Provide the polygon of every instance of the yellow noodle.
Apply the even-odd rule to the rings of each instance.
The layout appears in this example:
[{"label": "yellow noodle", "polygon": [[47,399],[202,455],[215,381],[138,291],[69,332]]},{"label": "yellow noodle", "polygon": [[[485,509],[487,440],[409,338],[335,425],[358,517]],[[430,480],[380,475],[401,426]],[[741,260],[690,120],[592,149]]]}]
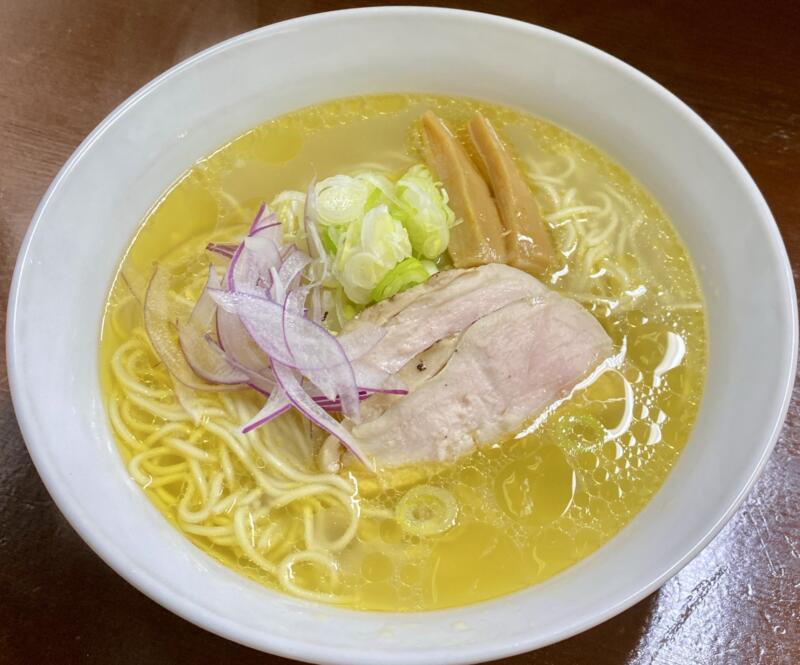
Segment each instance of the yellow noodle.
[{"label": "yellow noodle", "polygon": [[301,562],[309,562],[318,564],[327,569],[334,582],[338,579],[338,569],[336,563],[332,557],[321,552],[296,552],[285,557],[281,562],[278,568],[278,574],[281,585],[290,593],[299,597],[317,602],[336,603],[343,603],[348,602],[349,598],[333,594],[309,590],[296,585],[292,579],[292,567]]},{"label": "yellow noodle", "polygon": [[255,547],[255,540],[254,527],[251,520],[251,515],[248,513],[246,508],[240,508],[234,512],[233,526],[237,544],[251,561],[265,571],[271,574],[277,574],[277,567],[260,554]]}]

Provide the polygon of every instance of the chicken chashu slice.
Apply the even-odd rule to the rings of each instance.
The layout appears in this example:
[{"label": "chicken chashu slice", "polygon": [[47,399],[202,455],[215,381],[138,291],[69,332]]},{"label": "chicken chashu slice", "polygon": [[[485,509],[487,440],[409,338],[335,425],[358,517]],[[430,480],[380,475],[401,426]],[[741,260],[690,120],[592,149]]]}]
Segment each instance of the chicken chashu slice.
[{"label": "chicken chashu slice", "polygon": [[[452,461],[481,445],[514,433],[567,393],[612,352],[612,342],[598,322],[577,303],[550,290],[528,274],[509,266],[492,264],[478,268],[447,273],[368,310],[351,327],[365,319],[386,327],[386,336],[369,354],[370,361],[378,366],[394,366],[411,352],[397,373],[410,390],[405,396],[376,395],[363,402],[361,423],[348,424],[366,452],[384,469],[416,463]],[[398,355],[393,344],[414,337]]]},{"label": "chicken chashu slice", "polygon": [[439,341],[463,331],[473,322],[491,312],[519,299],[542,296],[549,292],[544,285],[524,272],[503,264],[494,263],[471,269],[456,269],[439,272],[431,277],[427,282],[374,305],[363,312],[344,329],[349,331],[366,322],[382,326],[386,332],[379,343],[360,359],[361,363],[394,375],[414,357]]},{"label": "chicken chashu slice", "polygon": [[455,266],[459,268],[470,267],[496,262],[506,262],[506,243],[503,233],[504,229],[496,206],[487,184],[459,141],[455,138],[441,119],[429,110],[421,118],[423,146],[423,155],[427,164],[444,186],[449,196],[449,204],[461,222],[451,229],[448,250]]},{"label": "chicken chashu slice", "polygon": [[505,240],[509,264],[536,275],[542,275],[552,263],[554,256],[551,241],[530,188],[506,147],[491,124],[482,114],[478,113],[469,124],[469,136],[481,163],[482,169],[488,180],[506,233]]}]

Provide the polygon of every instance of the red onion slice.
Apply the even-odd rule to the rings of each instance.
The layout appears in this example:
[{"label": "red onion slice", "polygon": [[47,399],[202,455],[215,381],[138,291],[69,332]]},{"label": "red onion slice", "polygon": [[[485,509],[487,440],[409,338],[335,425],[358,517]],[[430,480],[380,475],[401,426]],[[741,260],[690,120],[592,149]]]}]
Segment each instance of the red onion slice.
[{"label": "red onion slice", "polygon": [[221,308],[239,316],[248,332],[258,345],[271,359],[298,370],[332,400],[338,395],[342,402],[344,412],[355,419],[358,417],[358,398],[354,371],[342,347],[334,336],[323,327],[301,316],[291,313],[285,313],[284,307],[267,298],[250,294],[209,289],[209,293]]},{"label": "red onion slice", "polygon": [[265,202],[262,202],[259,207],[254,218],[251,223],[250,227],[248,231],[248,235],[252,234],[258,228],[261,223],[267,207]]},{"label": "red onion slice", "polygon": [[299,357],[294,357],[287,345],[283,334],[284,314],[284,307],[276,302],[264,296],[245,293],[209,289],[209,293],[219,307],[228,312],[239,316],[249,334],[262,350],[266,354],[272,359],[302,372],[313,372],[349,364],[343,350],[334,337],[324,328],[305,318],[287,313],[286,318],[291,326],[296,329],[296,335],[305,337],[305,343],[298,350]]},{"label": "red onion slice", "polygon": [[[245,365],[238,361],[236,357],[230,352],[224,349],[207,334],[204,339],[213,352],[222,358],[247,377],[246,384],[255,390],[265,395],[269,396],[276,386],[273,373],[268,359],[261,361],[257,368],[252,366]],[[224,313],[234,317],[219,308],[218,315]],[[260,357],[266,358],[259,350]],[[239,317],[235,317],[237,322]]]},{"label": "red onion slice", "polygon": [[221,243],[208,243],[206,250],[212,253],[231,259],[237,250],[238,245]]},{"label": "red onion slice", "polygon": [[238,264],[241,259],[244,248],[244,243],[241,243],[237,248],[232,257],[229,264],[225,279],[226,285],[229,290],[233,291],[236,286],[236,282],[235,277]]},{"label": "red onion slice", "polygon": [[[245,239],[253,237],[258,237],[267,239],[273,242],[276,246],[280,241],[279,234],[275,234],[275,229],[280,227],[280,223],[276,221],[274,215],[270,214],[269,223],[262,223],[262,217],[267,205],[262,203],[252,223]],[[244,241],[238,245],[233,253],[226,277],[227,286],[229,290],[233,290],[237,288],[236,279],[239,274],[245,272],[249,273],[253,268],[252,264],[245,266],[239,266],[242,256],[245,251],[245,243]],[[253,283],[259,281],[254,276]],[[251,262],[254,257],[250,257]]]},{"label": "red onion slice", "polygon": [[[320,324],[323,316],[322,286],[329,273],[329,260],[317,230],[315,182],[311,182],[303,216],[310,256],[282,242],[281,225],[262,203],[246,237],[239,245],[209,243],[207,250],[230,259],[224,280],[224,290],[213,266],[202,294],[189,315],[188,308],[171,302],[169,292],[170,274],[158,266],[148,286],[145,301],[145,323],[153,345],[176,381],[193,389],[219,391],[245,384],[269,397],[261,409],[241,430],[248,433],[295,407],[312,422],[338,438],[366,468],[375,469],[353,435],[325,411],[340,411],[354,422],[358,422],[360,401],[373,393],[406,394],[391,376],[367,362],[366,356],[386,334],[379,326],[365,325],[336,337]],[[215,316],[217,341],[210,334]],[[311,283],[301,286],[304,273]],[[179,334],[175,341],[175,324]]]},{"label": "red onion slice", "polygon": [[248,376],[234,368],[226,359],[213,352],[205,340],[206,335],[212,326],[217,309],[216,305],[208,292],[209,288],[219,288],[220,283],[214,266],[209,269],[209,276],[203,291],[186,323],[177,325],[180,346],[189,365],[196,374],[207,381],[220,384],[241,384],[247,382]]},{"label": "red onion slice", "polygon": [[[268,235],[271,239],[277,243],[280,241],[280,236],[277,230],[281,227],[281,223],[278,221],[274,221],[277,219],[273,213],[265,221],[269,222],[254,228],[249,232],[248,236],[264,235]],[[264,233],[268,230],[271,230],[269,234]]]},{"label": "red onion slice", "polygon": [[247,433],[255,429],[264,425],[270,421],[286,412],[292,408],[292,404],[282,389],[276,388],[270,395],[268,399],[264,405],[252,419],[242,427],[242,433]]},{"label": "red onion slice", "polygon": [[314,384],[330,399],[341,398],[344,413],[354,419],[358,419],[359,403],[353,369],[341,345],[325,328],[291,312],[269,299],[249,294],[212,291],[212,296],[222,308],[239,315],[249,334],[271,359],[298,370]]},{"label": "red onion slice", "polygon": [[144,321],[147,334],[156,353],[172,375],[183,384],[193,389],[217,392],[236,389],[230,385],[207,383],[197,376],[188,363],[184,355],[175,330],[176,322],[188,318],[190,311],[169,297],[170,275],[168,270],[157,263],[147,288],[144,303]]},{"label": "red onion slice", "polygon": [[291,290],[297,287],[301,276],[306,267],[311,263],[310,257],[304,253],[296,249],[288,253],[280,267],[278,274],[281,281],[287,290]]},{"label": "red onion slice", "polygon": [[273,266],[269,271],[268,275],[270,282],[269,294],[271,299],[276,302],[285,302],[286,291],[283,283],[276,269]]},{"label": "red onion slice", "polygon": [[217,313],[217,328],[220,345],[229,356],[238,363],[251,370],[259,372],[269,367],[269,358],[258,346],[248,332],[238,315],[229,312],[219,307]]},{"label": "red onion slice", "polygon": [[308,395],[292,369],[279,363],[274,363],[273,367],[277,381],[291,402],[302,414],[319,427],[336,437],[365,467],[374,472],[375,468],[373,463],[361,448],[353,435],[339,422],[332,417]]},{"label": "red onion slice", "polygon": [[280,265],[280,253],[277,246],[271,238],[256,235],[245,238],[241,248],[230,262],[228,278],[228,288],[246,293],[261,294],[265,293],[267,286],[272,282],[270,271]]}]

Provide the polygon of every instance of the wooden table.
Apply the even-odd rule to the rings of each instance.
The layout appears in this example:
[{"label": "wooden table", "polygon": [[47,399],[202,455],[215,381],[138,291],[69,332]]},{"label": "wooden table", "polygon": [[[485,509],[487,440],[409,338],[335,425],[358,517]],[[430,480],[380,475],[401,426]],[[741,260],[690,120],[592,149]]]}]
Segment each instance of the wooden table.
[{"label": "wooden table", "polygon": [[[123,99],[171,65],[224,38],[288,17],[337,8],[339,3],[317,0],[293,2],[214,1],[4,0],[0,5],[0,160],[0,317],[5,317],[7,289],[19,245],[37,203],[56,172],[84,136]],[[536,2],[471,2],[463,6],[528,20],[582,39],[623,59],[671,89],[707,119],[738,154],[770,202],[796,268],[800,262],[800,5],[792,2],[613,2],[606,0],[583,3],[540,0]],[[796,390],[784,431],[762,477],[741,509],[710,546],[662,589],[615,619],[570,640],[505,662],[559,665],[646,664],[739,664],[790,665],[800,660],[800,393]],[[2,362],[0,366],[0,665],[50,663],[245,664],[288,662],[235,645],[181,620],[145,597],[112,572],[71,530],[45,491],[28,457],[14,417]]]}]

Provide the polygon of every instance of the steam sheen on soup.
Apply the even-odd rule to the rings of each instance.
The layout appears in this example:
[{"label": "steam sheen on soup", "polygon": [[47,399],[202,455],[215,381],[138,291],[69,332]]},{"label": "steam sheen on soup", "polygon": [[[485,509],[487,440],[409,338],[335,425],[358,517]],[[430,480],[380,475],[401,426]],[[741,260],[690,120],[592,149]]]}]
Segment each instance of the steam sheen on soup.
[{"label": "steam sheen on soup", "polygon": [[[509,593],[542,581],[589,555],[625,526],[657,491],[685,444],[696,416],[707,365],[704,303],[688,254],[661,208],[629,174],[590,144],[555,125],[514,109],[455,97],[398,94],[335,100],[267,121],[196,164],[157,202],[131,243],[110,291],[101,335],[101,371],[110,424],[130,474],[164,515],[196,545],[222,563],[272,588],[295,596],[364,610],[417,611],[464,605]],[[522,210],[538,220],[528,247],[514,246],[512,212]],[[436,144],[432,117],[458,147]],[[413,341],[419,345],[404,356],[398,348]],[[590,360],[570,365],[580,352]],[[507,153],[491,153],[492,140]]]}]

